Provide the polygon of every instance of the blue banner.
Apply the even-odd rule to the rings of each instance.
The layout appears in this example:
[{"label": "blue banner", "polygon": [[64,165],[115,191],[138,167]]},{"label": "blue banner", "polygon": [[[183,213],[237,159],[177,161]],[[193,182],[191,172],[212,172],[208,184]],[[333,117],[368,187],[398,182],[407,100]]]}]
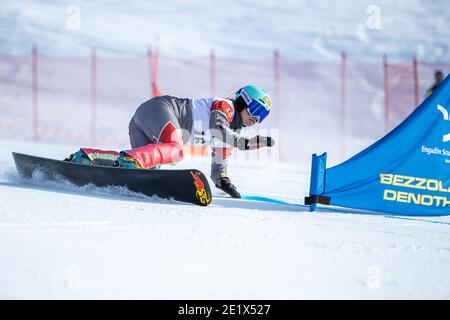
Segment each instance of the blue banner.
[{"label": "blue banner", "polygon": [[[450,215],[450,80],[448,76],[434,93],[425,100],[407,119],[379,141],[348,160],[332,168],[325,169],[325,165],[316,159],[313,163],[309,204],[322,203],[317,199],[326,199],[330,205],[410,216],[431,216]],[[323,190],[320,194],[316,190]],[[326,157],[326,154],[318,157]]]}]

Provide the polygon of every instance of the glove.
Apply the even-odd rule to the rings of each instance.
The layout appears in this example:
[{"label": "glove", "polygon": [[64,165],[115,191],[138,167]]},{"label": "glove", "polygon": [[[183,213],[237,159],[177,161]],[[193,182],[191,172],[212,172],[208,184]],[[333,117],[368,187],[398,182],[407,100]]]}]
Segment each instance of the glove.
[{"label": "glove", "polygon": [[239,138],[237,145],[238,149],[241,150],[252,150],[267,146],[268,147],[272,147],[275,143],[275,141],[270,137],[266,137],[258,135],[254,137],[249,139],[243,137]]},{"label": "glove", "polygon": [[119,155],[117,159],[114,161],[113,166],[115,167],[132,168],[136,169],[137,168],[141,168],[140,164],[132,157],[122,151]]},{"label": "glove", "polygon": [[228,177],[222,177],[222,179],[221,177],[216,185],[215,185],[217,188],[222,190],[228,194],[233,198],[241,198],[241,196],[239,192],[237,191],[235,186],[233,185]]}]

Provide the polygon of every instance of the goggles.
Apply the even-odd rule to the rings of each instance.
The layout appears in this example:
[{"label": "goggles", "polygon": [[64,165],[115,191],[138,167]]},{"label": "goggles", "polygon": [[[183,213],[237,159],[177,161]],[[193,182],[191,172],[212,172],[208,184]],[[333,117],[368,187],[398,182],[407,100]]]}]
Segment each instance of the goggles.
[{"label": "goggles", "polygon": [[270,111],[271,110],[268,110],[262,105],[256,101],[253,100],[247,107],[247,110],[250,115],[251,116],[257,118],[258,118],[258,123],[260,123],[266,118]]}]

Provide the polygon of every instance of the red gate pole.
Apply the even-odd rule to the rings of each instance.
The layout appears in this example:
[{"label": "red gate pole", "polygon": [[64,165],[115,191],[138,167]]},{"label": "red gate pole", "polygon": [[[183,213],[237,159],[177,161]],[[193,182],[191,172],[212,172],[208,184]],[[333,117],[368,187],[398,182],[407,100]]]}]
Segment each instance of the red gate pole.
[{"label": "red gate pole", "polygon": [[416,108],[419,104],[419,89],[418,70],[418,62],[415,56],[413,58],[413,70],[414,88],[414,100]]},{"label": "red gate pole", "polygon": [[342,52],[341,55],[341,112],[340,116],[341,122],[341,126],[340,126],[342,141],[342,156],[345,157],[346,153],[346,73],[347,61],[347,57],[345,52]]},{"label": "red gate pole", "polygon": [[213,97],[215,96],[216,88],[216,60],[215,53],[214,49],[211,49],[210,54],[210,96]]},{"label": "red gate pole", "polygon": [[33,112],[32,110],[33,117],[32,121],[33,135],[33,141],[37,142],[39,140],[38,129],[38,55],[37,46],[33,44],[32,51],[32,106]]},{"label": "red gate pole", "polygon": [[389,92],[388,71],[389,67],[388,62],[388,58],[386,54],[383,57],[384,77],[384,120],[385,132],[387,132],[389,128]]},{"label": "red gate pole", "polygon": [[96,49],[92,47],[91,52],[91,140],[93,145],[95,146],[96,144],[96,119],[97,97],[97,60]]}]

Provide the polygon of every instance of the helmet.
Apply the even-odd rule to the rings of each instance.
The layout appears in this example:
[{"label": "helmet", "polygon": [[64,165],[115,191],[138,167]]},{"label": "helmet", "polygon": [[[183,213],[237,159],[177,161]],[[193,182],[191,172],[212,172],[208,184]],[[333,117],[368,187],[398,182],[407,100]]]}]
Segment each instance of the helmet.
[{"label": "helmet", "polygon": [[270,96],[261,88],[252,85],[248,85],[243,87],[236,92],[234,100],[238,111],[243,111],[241,110],[246,109],[251,116],[258,118],[258,122],[260,123],[266,118],[270,111],[272,107],[272,102]]}]

